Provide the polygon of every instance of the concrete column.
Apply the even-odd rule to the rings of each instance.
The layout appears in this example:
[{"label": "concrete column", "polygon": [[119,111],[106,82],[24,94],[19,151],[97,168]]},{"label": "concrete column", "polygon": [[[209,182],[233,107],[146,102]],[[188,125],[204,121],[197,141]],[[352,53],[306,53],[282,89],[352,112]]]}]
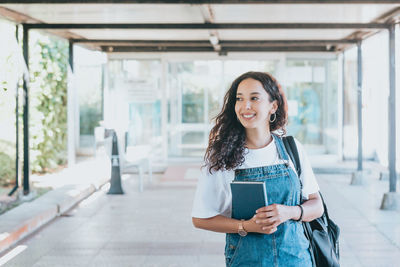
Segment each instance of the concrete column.
[{"label": "concrete column", "polygon": [[[162,96],[161,103],[161,114],[162,148],[162,161],[166,166],[168,159],[168,134],[169,134],[167,130],[168,128],[168,106],[167,85],[167,80],[168,64],[167,60],[163,57],[162,56],[161,62],[162,66],[161,83]],[[169,94],[169,97],[171,97],[171,94]]]},{"label": "concrete column", "polygon": [[360,185],[365,183],[365,179],[362,177],[366,175],[363,172],[363,162],[362,139],[362,56],[361,41],[358,41],[357,46],[357,76],[358,74],[357,82],[357,103],[358,135],[358,152],[357,171],[352,174],[351,185]]},{"label": "concrete column", "polygon": [[388,140],[389,174],[389,192],[384,194],[383,199],[381,205],[381,209],[388,210],[400,210],[400,195],[396,191],[396,183],[397,179],[396,174],[396,74],[395,45],[395,24],[391,24],[389,28],[389,72],[390,90],[388,102],[389,113],[388,111],[389,119],[389,130],[388,132],[389,136]]},{"label": "concrete column", "polygon": [[339,112],[338,123],[339,134],[338,145],[338,150],[339,160],[343,161],[344,159],[344,128],[345,110],[344,106],[345,102],[345,52],[343,52],[340,58],[341,60],[341,69],[339,73],[339,81],[341,81],[341,86],[339,87],[338,98],[338,103],[339,101],[338,108]]},{"label": "concrete column", "polygon": [[[23,195],[25,196],[29,195],[30,191],[30,180],[29,178],[30,174],[29,139],[29,75],[24,77],[23,82],[24,101],[23,104]],[[23,24],[23,55],[26,66],[29,73],[29,29],[27,25]]]}]

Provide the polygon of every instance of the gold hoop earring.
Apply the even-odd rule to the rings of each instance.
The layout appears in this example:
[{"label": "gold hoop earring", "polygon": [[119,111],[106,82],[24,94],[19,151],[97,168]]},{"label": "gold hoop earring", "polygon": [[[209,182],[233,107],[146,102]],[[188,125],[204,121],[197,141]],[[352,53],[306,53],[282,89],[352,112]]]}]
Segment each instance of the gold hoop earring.
[{"label": "gold hoop earring", "polygon": [[[271,115],[269,121],[271,123],[273,123],[276,119],[276,113],[274,113],[272,114]],[[271,118],[273,115],[274,115],[275,115],[273,119],[272,121]]]}]

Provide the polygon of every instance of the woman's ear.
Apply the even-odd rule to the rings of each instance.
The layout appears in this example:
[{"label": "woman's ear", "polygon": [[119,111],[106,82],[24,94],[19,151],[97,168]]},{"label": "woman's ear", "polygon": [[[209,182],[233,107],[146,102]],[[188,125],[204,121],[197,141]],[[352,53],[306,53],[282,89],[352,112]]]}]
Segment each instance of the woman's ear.
[{"label": "woman's ear", "polygon": [[278,108],[278,104],[277,100],[274,100],[272,103],[272,105],[271,114],[276,113],[276,112]]}]

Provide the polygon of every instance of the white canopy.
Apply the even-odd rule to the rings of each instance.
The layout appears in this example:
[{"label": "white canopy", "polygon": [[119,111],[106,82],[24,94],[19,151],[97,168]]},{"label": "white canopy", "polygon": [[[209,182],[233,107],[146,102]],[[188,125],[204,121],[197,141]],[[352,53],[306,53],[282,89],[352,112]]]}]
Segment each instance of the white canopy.
[{"label": "white canopy", "polygon": [[[387,22],[393,22],[400,12],[400,5],[393,1],[363,1],[359,0],[337,1],[277,1],[187,1],[196,4],[187,4],[183,1],[56,1],[65,3],[57,4],[52,1],[0,1],[0,14],[18,23],[45,24],[40,27],[55,34],[103,51],[113,52],[124,51],[215,51],[339,51],[357,41],[386,28]],[[236,4],[238,2],[247,4]]]}]

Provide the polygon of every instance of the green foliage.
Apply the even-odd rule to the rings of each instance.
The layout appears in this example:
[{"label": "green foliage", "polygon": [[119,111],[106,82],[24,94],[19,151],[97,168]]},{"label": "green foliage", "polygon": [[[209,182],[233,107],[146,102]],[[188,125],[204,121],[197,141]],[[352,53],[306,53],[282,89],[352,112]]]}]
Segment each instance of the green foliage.
[{"label": "green foliage", "polygon": [[0,84],[0,88],[1,88],[5,91],[7,91],[7,82],[6,81],[2,81]]},{"label": "green foliage", "polygon": [[15,166],[15,144],[12,143],[4,140],[0,140],[0,187],[3,186],[7,186],[14,185],[15,183],[15,173],[16,175]]},{"label": "green foliage", "polygon": [[33,48],[30,68],[31,74],[31,82],[30,86],[32,99],[31,104],[31,123],[30,127],[31,145],[31,169],[35,172],[44,172],[48,170],[56,168],[57,166],[66,162],[67,132],[67,77],[68,55],[68,43],[62,40],[40,36],[37,40]]},{"label": "green foliage", "polygon": [[10,156],[2,152],[0,152],[0,186],[6,186],[13,185],[15,182],[15,159],[10,157]]},{"label": "green foliage", "polygon": [[13,71],[16,72],[18,71],[12,68],[15,68],[15,62],[13,62],[14,56],[12,52],[10,50],[10,54],[9,54],[5,57],[0,57],[0,61],[2,65],[0,68],[1,73],[0,74],[0,90],[7,91],[8,89],[9,83],[12,78],[13,75],[10,75]]},{"label": "green foliage", "polygon": [[[203,122],[204,120],[204,90],[206,89],[201,88],[193,90],[189,93],[183,95],[183,101],[182,110],[183,116],[182,122],[187,123],[194,123]],[[198,86],[194,86],[192,87],[196,87]]]},{"label": "green foliage", "polygon": [[99,108],[98,108],[94,105],[88,106],[90,105],[80,106],[80,134],[85,135],[93,135],[94,133],[94,128],[98,126],[99,126],[99,121],[103,120],[102,119],[102,114],[98,112]]}]

